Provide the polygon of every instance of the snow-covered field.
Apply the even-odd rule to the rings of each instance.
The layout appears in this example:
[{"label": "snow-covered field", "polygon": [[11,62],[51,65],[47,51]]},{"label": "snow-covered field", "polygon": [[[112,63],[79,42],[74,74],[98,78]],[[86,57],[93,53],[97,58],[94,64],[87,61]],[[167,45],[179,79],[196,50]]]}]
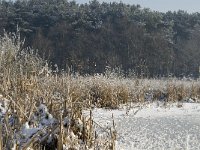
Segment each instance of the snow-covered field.
[{"label": "snow-covered field", "polygon": [[[98,132],[103,132],[103,127],[108,129],[113,126],[113,121],[112,114],[113,114],[116,127],[117,134],[116,147],[117,150],[137,150],[148,149],[159,150],[164,149],[177,150],[181,149],[190,150],[196,150],[200,149],[200,104],[194,103],[171,104],[167,106],[162,106],[162,104],[152,103],[141,106],[141,105],[136,106],[128,111],[124,108],[117,110],[93,109],[93,116],[95,121],[98,125],[96,127]],[[180,107],[176,107],[179,105]]]}]

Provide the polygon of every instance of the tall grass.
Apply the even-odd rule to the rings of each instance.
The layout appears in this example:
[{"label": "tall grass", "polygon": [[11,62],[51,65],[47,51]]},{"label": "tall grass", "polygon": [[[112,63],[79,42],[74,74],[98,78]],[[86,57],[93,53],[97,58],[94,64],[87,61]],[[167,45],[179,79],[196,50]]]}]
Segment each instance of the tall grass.
[{"label": "tall grass", "polygon": [[[20,41],[20,34],[9,34],[5,33],[0,39],[0,92],[1,96],[0,101],[1,118],[0,137],[0,148],[8,149],[12,148],[17,149],[25,149],[29,148],[36,149],[64,149],[87,149],[91,148],[102,149],[114,149],[114,140],[117,134],[112,130],[104,140],[99,140],[93,128],[94,124],[91,111],[90,116],[85,116],[81,114],[84,109],[91,109],[97,107],[112,109],[117,109],[122,104],[130,104],[134,102],[144,102],[158,100],[169,102],[186,100],[191,99],[198,102],[200,95],[200,84],[198,80],[187,80],[167,79],[168,80],[150,79],[124,78],[115,74],[107,72],[105,75],[99,74],[92,76],[84,76],[76,75],[64,72],[59,73],[50,69],[47,63],[38,56],[36,52],[29,48],[23,49],[23,41]],[[33,129],[38,131],[33,133],[28,139],[24,137],[18,137],[27,125],[31,132]],[[46,119],[54,119],[53,123],[46,125],[42,128],[40,127],[43,113]],[[34,120],[35,117],[41,118]]]},{"label": "tall grass", "polygon": [[23,45],[23,41],[20,41],[20,36],[15,34],[9,34],[5,33],[0,39],[0,92],[1,96],[0,101],[1,106],[0,109],[1,124],[0,137],[0,149],[25,149],[29,148],[36,149],[82,149],[95,148],[112,149],[112,137],[107,137],[105,141],[98,141],[94,131],[93,130],[93,125],[92,114],[88,117],[82,115],[82,111],[83,107],[90,108],[92,103],[87,94],[89,94],[87,90],[83,86],[87,87],[88,85],[83,83],[79,76],[75,78],[70,75],[65,73],[59,74],[49,69],[48,64],[44,61],[31,49],[22,49]]}]

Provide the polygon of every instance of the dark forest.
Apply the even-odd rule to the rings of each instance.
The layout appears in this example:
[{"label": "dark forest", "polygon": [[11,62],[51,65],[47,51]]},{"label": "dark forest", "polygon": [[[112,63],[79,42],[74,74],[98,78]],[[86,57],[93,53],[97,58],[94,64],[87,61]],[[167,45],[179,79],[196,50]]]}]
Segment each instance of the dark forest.
[{"label": "dark forest", "polygon": [[52,64],[57,64],[59,70],[70,68],[70,70],[82,74],[104,73],[107,68],[120,68],[126,76],[132,71],[138,76],[143,75],[148,77],[165,76],[173,75],[178,77],[187,76],[197,77],[199,75],[200,57],[200,13],[194,13],[190,14],[184,11],[171,12],[171,11],[164,13],[153,11],[147,8],[142,8],[138,5],[129,5],[121,3],[100,3],[96,0],[91,1],[89,4],[78,4],[74,1],[70,2],[66,0],[18,0],[14,2],[10,1],[0,1],[0,33],[2,36],[4,32],[16,32],[18,26],[22,39],[25,39],[24,47],[30,47],[38,51],[40,56]]}]

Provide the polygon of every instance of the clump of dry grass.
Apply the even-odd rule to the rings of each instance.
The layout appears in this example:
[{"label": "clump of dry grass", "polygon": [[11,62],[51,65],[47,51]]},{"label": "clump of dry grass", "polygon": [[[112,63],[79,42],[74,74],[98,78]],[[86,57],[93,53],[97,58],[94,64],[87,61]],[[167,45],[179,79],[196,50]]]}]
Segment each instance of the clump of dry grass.
[{"label": "clump of dry grass", "polygon": [[[93,124],[92,113],[89,118],[82,115],[83,107],[91,108],[91,100],[86,98],[89,97],[84,89],[87,85],[84,85],[81,79],[77,79],[77,80],[70,75],[65,73],[59,74],[49,69],[48,64],[44,61],[31,49],[21,49],[24,43],[20,41],[20,36],[15,34],[9,34],[5,33],[0,39],[0,94],[2,94],[0,98],[0,105],[1,103],[0,112],[0,130],[0,149],[28,149],[26,148],[36,149],[88,149],[96,146],[94,141],[98,141],[93,130]],[[110,136],[106,142],[100,141],[98,143],[102,149],[113,144]]]}]

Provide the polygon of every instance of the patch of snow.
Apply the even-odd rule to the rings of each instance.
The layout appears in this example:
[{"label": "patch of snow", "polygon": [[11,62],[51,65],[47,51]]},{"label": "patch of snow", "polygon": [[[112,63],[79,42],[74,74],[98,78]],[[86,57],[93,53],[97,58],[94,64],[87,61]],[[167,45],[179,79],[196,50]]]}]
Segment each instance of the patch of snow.
[{"label": "patch of snow", "polygon": [[[96,130],[99,132],[103,132],[101,128],[108,129],[113,126],[113,116],[116,126],[117,135],[116,148],[118,150],[136,150],[155,149],[153,150],[168,149],[172,150],[177,149],[186,149],[195,150],[200,149],[200,104],[196,103],[176,103],[168,105],[164,105],[164,103],[154,102],[141,107],[139,106],[134,108],[127,111],[126,109],[116,110],[94,109],[92,112],[94,120],[98,125]],[[85,115],[89,115],[89,112],[85,110]],[[176,107],[180,105],[182,107]]]},{"label": "patch of snow", "polygon": [[21,133],[20,131],[21,136],[22,136],[26,139],[31,137],[41,129],[39,128],[31,128],[28,123],[27,121],[22,128]]},{"label": "patch of snow", "polygon": [[0,95],[0,122],[2,118],[6,113],[8,109],[8,105],[9,101],[8,99],[2,97],[4,96]]}]

